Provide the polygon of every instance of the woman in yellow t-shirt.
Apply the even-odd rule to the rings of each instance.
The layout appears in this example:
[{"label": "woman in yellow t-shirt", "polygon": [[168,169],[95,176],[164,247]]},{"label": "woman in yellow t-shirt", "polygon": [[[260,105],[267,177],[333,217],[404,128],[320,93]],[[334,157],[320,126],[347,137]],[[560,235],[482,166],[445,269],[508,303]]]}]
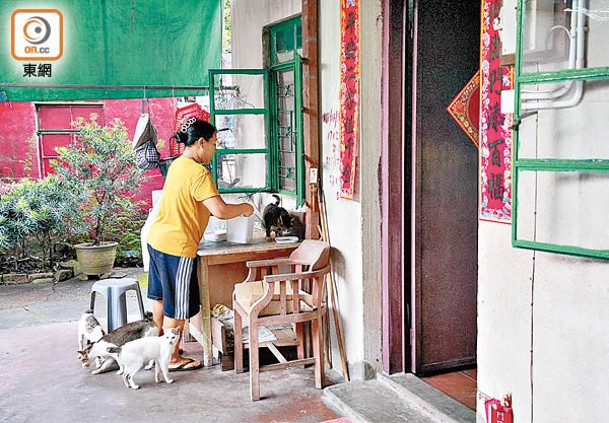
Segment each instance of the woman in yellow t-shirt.
[{"label": "woman in yellow t-shirt", "polygon": [[[153,302],[153,318],[159,329],[159,335],[163,333],[161,328],[179,328],[182,334],[186,320],[199,312],[199,292],[197,280],[196,264],[197,250],[211,215],[221,219],[229,219],[240,216],[250,216],[253,212],[253,206],[247,203],[233,204],[226,204],[219,194],[211,174],[203,165],[210,162],[216,150],[217,132],[216,128],[206,121],[191,119],[174,136],[179,143],[184,143],[185,147],[183,154],[172,163],[168,171],[160,202],[158,216],[150,228],[147,240],[150,259],[148,289],[148,296]],[[179,356],[179,349],[175,348],[169,362],[169,370],[190,370],[202,367],[201,361]]]}]

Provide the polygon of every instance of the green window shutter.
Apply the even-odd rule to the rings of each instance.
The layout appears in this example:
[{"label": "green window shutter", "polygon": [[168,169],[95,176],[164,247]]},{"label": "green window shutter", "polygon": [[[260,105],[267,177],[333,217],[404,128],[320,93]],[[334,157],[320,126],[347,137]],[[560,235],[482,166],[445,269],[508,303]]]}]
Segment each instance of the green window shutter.
[{"label": "green window shutter", "polygon": [[305,198],[305,173],[304,150],[303,121],[303,116],[302,112],[303,108],[302,93],[302,64],[300,55],[296,54],[294,67],[295,71],[295,86],[296,134],[296,162],[297,166],[296,170],[297,182],[297,204],[304,204]]},{"label": "green window shutter", "polygon": [[304,202],[304,157],[302,113],[302,67],[301,63],[302,43],[302,35],[301,18],[298,16],[271,26],[268,31],[270,49],[269,56],[269,61],[271,76],[271,86],[270,95],[272,119],[271,138],[274,156],[273,177],[274,185],[279,193],[294,197],[299,205]]},{"label": "green window shutter", "polygon": [[216,70],[212,69],[209,73],[210,87],[210,119],[219,131],[217,152],[212,161],[212,173],[220,193],[237,193],[267,191],[274,189],[270,175],[273,162],[269,132],[270,128],[270,120],[268,92],[269,78],[268,70],[262,69],[230,69]]},{"label": "green window shutter", "polygon": [[265,35],[269,37],[269,69],[214,69],[209,71],[210,91],[210,120],[220,130],[229,127],[229,131],[219,131],[217,153],[212,160],[212,174],[221,193],[243,193],[263,191],[276,192],[296,198],[297,204],[303,204],[305,191],[302,110],[302,75],[300,58],[302,43],[300,16],[269,27]]},{"label": "green window shutter", "polygon": [[609,227],[604,209],[609,203],[609,144],[606,140],[609,132],[609,121],[605,118],[609,112],[609,60],[603,52],[609,33],[600,20],[583,7],[582,1],[556,2],[550,0],[520,1],[518,7],[517,47],[515,73],[515,124],[513,162],[513,203],[512,244],[516,247],[592,258],[609,259]]}]

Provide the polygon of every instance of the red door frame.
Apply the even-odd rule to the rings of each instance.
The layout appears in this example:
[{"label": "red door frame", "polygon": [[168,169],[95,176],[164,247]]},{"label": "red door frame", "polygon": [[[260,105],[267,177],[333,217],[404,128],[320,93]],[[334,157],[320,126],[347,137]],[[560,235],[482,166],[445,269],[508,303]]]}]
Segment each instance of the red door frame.
[{"label": "red door frame", "polygon": [[410,79],[408,75],[406,28],[406,0],[385,0],[383,4],[384,25],[383,32],[383,46],[382,107],[383,121],[382,125],[381,190],[382,217],[381,224],[382,274],[382,370],[388,374],[410,371],[410,351],[409,342],[410,336],[405,335],[410,332],[408,321],[409,313],[404,311],[404,306],[410,302],[404,297],[409,295],[405,290],[405,276],[409,261],[404,259],[407,251],[404,246],[410,245],[410,216],[409,205],[410,192],[406,189],[410,166],[406,151],[406,129],[409,128],[410,114],[405,95],[409,92]]}]

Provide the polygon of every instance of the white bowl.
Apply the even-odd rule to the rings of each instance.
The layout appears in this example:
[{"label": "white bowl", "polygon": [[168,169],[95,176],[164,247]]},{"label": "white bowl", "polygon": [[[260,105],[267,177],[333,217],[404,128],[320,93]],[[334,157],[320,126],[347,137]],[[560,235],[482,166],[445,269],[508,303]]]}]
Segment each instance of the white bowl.
[{"label": "white bowl", "polygon": [[212,242],[219,242],[226,241],[227,239],[227,232],[225,231],[209,231],[211,232],[206,232],[204,233],[204,237],[205,241]]}]

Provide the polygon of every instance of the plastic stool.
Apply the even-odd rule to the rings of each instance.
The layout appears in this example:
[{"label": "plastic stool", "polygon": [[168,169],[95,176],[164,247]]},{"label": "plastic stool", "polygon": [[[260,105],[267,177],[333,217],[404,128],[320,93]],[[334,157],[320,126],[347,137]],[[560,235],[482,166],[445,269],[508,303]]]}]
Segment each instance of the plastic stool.
[{"label": "plastic stool", "polygon": [[126,302],[126,291],[131,290],[135,290],[137,296],[140,313],[142,320],[144,317],[144,308],[139,284],[136,279],[126,278],[121,279],[105,279],[94,283],[91,288],[90,310],[94,310],[96,292],[101,293],[105,297],[107,304],[107,332],[110,332],[119,327],[124,325],[127,321]]}]

